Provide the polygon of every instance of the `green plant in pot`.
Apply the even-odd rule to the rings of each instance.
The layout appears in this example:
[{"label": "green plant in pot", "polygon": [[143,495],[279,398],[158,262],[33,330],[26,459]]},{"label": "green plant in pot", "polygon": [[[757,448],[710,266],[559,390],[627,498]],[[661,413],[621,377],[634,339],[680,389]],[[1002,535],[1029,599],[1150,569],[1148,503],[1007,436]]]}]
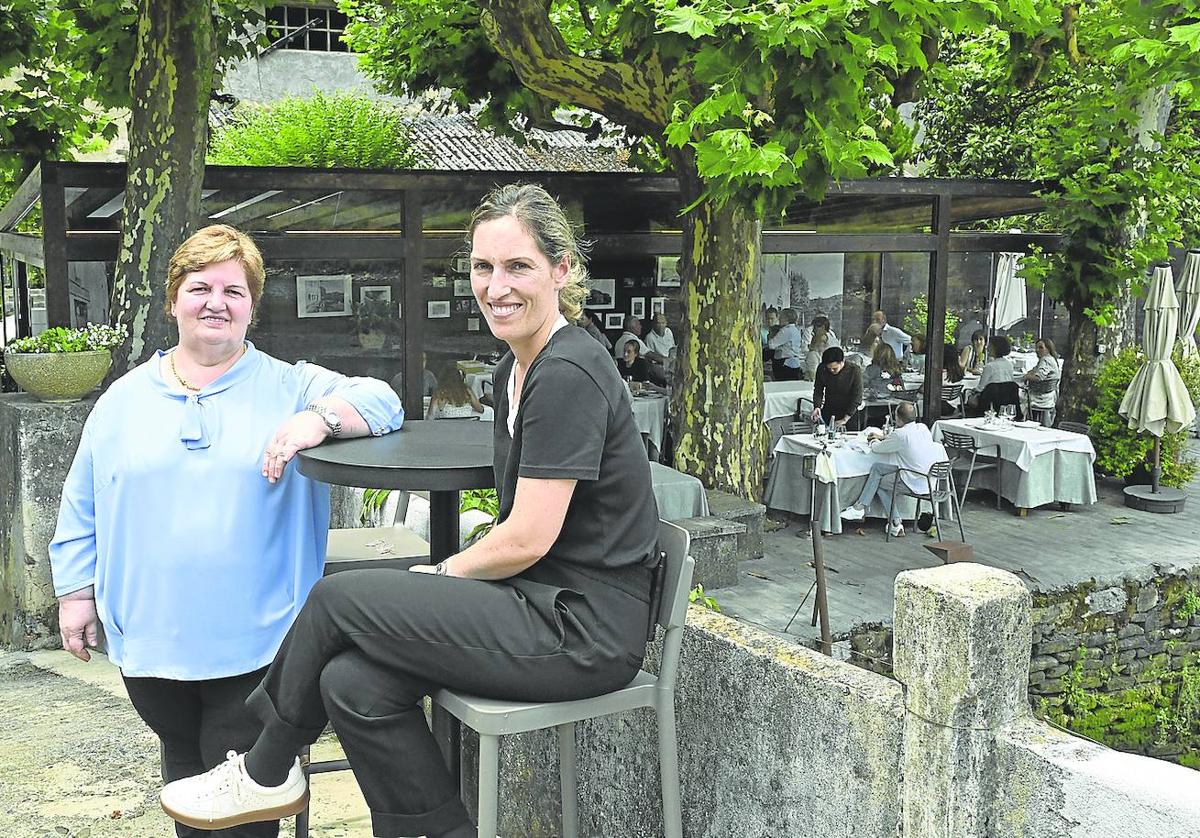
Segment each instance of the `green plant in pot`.
[{"label": "green plant in pot", "polygon": [[390,302],[378,296],[368,294],[356,306],[355,315],[360,345],[367,349],[378,349],[383,346],[392,323]]},{"label": "green plant in pot", "polygon": [[[1097,403],[1089,413],[1088,420],[1097,454],[1096,465],[1101,471],[1115,478],[1132,478],[1136,481],[1149,482],[1154,438],[1148,434],[1139,434],[1128,427],[1128,421],[1118,413],[1119,406],[1143,359],[1135,348],[1127,348],[1103,364],[1096,378]],[[1185,430],[1174,434],[1165,434],[1161,440],[1161,481],[1163,485],[1179,488],[1186,485],[1196,476],[1198,463],[1188,456],[1187,434]],[[1173,360],[1189,392],[1194,398],[1200,391],[1200,358],[1185,358],[1176,351]]]},{"label": "green plant in pot", "polygon": [[89,324],[77,329],[54,327],[35,336],[17,339],[9,343],[4,352],[6,371],[23,390],[46,402],[76,402],[100,384],[111,365],[111,350],[125,341],[129,332],[124,325],[116,327]]}]

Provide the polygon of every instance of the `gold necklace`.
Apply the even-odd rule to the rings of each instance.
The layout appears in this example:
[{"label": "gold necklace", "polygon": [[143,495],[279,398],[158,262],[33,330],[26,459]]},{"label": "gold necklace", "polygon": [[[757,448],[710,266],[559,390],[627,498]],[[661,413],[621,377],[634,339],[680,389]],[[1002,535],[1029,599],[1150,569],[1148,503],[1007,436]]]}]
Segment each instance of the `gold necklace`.
[{"label": "gold necklace", "polygon": [[170,368],[174,376],[180,385],[190,392],[199,392],[202,388],[193,386],[178,373],[174,360],[175,352],[173,351],[168,355]]},{"label": "gold necklace", "polygon": [[[172,373],[180,385],[190,392],[200,392],[203,388],[194,386],[182,377],[178,372],[174,360],[175,350],[168,354],[169,365]],[[246,349],[244,343],[235,354],[233,359],[236,361]]]}]

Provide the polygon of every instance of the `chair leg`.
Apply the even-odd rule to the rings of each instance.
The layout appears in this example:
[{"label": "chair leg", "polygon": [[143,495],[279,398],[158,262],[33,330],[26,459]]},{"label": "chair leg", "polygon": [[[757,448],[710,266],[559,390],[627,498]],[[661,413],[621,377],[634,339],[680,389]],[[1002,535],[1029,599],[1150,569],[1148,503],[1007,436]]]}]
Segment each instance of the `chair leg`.
[{"label": "chair leg", "polygon": [[561,832],[563,838],[578,838],[577,756],[574,723],[567,723],[557,726],[562,807]]},{"label": "chair leg", "polygon": [[962,508],[961,504],[957,504],[957,509],[955,509],[956,501],[952,487],[951,496],[952,512],[956,515],[960,530],[960,538],[964,543],[966,542]]},{"label": "chair leg", "polygon": [[499,737],[479,734],[478,806],[478,838],[495,838],[497,834],[498,790],[498,755]]},{"label": "chair leg", "polygon": [[[309,830],[309,803],[305,807],[301,812],[296,815],[295,826],[295,834],[296,838],[308,838]],[[308,771],[308,767],[310,759],[310,748],[306,745],[300,753],[300,757],[302,772],[311,784],[311,778]]]},{"label": "chair leg", "polygon": [[682,838],[682,809],[676,734],[674,697],[672,693],[661,696],[656,708],[657,715],[664,829],[665,838]]}]

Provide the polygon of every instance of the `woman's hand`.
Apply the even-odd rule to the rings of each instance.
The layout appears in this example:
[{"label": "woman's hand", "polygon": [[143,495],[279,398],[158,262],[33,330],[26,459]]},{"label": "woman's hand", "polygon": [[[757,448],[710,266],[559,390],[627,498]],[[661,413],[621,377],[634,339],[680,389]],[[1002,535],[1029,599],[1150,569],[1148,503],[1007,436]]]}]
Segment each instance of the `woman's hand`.
[{"label": "woman's hand", "polygon": [[97,648],[99,623],[94,598],[88,597],[75,599],[63,598],[59,600],[59,613],[60,635],[64,650],[83,661],[90,661],[90,655],[87,648]]},{"label": "woman's hand", "polygon": [[262,474],[273,484],[281,478],[286,467],[298,451],[314,447],[327,439],[330,434],[329,427],[321,416],[311,411],[301,411],[288,419],[280,425],[266,448],[263,461]]}]

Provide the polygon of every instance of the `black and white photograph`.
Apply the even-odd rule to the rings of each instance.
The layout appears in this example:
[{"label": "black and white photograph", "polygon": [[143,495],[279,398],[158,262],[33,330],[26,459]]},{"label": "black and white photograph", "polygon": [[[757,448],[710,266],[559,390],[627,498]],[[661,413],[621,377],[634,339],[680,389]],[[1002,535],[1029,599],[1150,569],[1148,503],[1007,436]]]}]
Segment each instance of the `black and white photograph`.
[{"label": "black and white photograph", "polygon": [[666,297],[652,297],[650,303],[650,314],[652,317],[661,313],[665,313]]},{"label": "black and white photograph", "polygon": [[646,315],[645,308],[645,298],[641,297],[636,297],[631,299],[630,314],[634,317],[640,319],[644,319]]},{"label": "black and white photograph", "polygon": [[477,317],[469,317],[467,320],[467,332],[475,332],[480,331],[480,319]]},{"label": "black and white photograph", "polygon": [[470,259],[467,257],[456,257],[452,263],[454,272],[461,274],[470,274]]},{"label": "black and white photograph", "polygon": [[681,258],[677,256],[657,256],[656,261],[656,284],[660,287],[680,287],[679,264]]},{"label": "black and white photograph", "polygon": [[375,304],[382,303],[387,305],[385,307],[390,309],[391,298],[391,286],[382,285],[380,286],[362,286],[359,290],[359,305],[369,303]]},{"label": "black and white photograph", "polygon": [[472,297],[470,298],[460,298],[453,301],[452,311],[456,314],[475,314],[479,313],[479,308],[475,299]]},{"label": "black and white photograph", "polygon": [[447,300],[441,300],[437,301],[427,301],[427,319],[444,319],[450,317],[451,303]]},{"label": "black and white photograph", "polygon": [[453,283],[454,295],[458,297],[471,297],[473,294],[470,279],[456,278]]},{"label": "black and white photograph", "polygon": [[584,304],[586,308],[598,310],[611,310],[616,308],[616,280],[611,278],[592,278],[590,282],[590,292]]},{"label": "black and white photograph", "polygon": [[351,276],[347,274],[320,276],[297,276],[297,318],[349,316],[352,312]]},{"label": "black and white photograph", "polygon": [[438,274],[431,277],[431,285],[436,288],[444,288],[449,286],[449,280],[446,275]]},{"label": "black and white photograph", "polygon": [[618,312],[616,313],[607,313],[605,316],[605,329],[623,329],[624,315]]}]

